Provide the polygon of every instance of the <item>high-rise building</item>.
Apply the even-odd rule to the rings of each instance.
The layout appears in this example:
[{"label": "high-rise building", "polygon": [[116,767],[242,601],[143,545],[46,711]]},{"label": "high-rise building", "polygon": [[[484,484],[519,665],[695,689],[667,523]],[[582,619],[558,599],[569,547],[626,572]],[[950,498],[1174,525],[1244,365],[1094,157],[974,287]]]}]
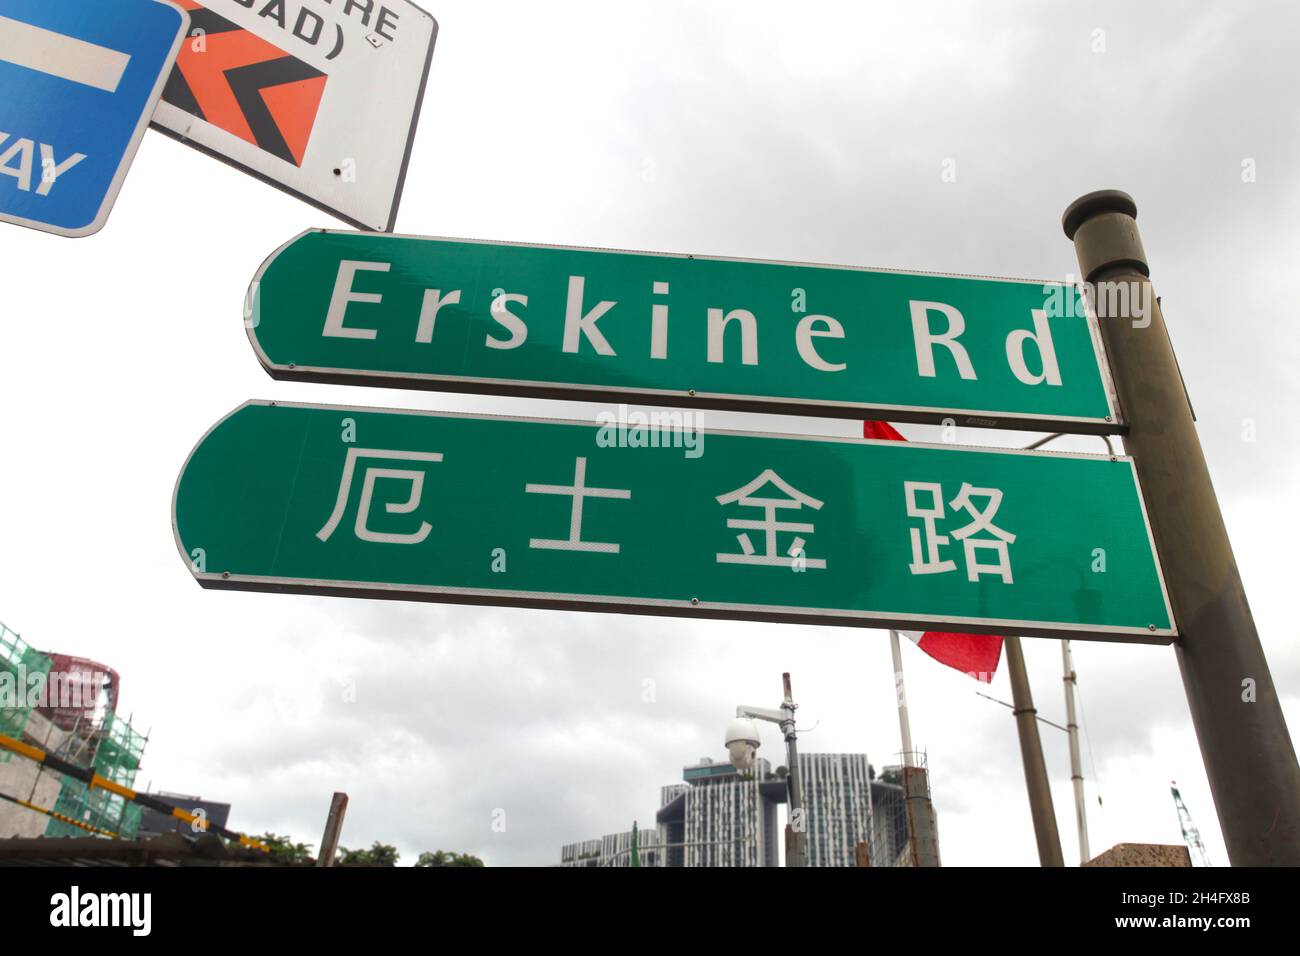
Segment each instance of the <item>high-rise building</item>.
[{"label": "high-rise building", "polygon": [[831,867],[856,866],[856,844],[870,842],[872,809],[871,767],[865,754],[808,753],[798,755],[806,819],[805,860],[807,866]]},{"label": "high-rise building", "polygon": [[[684,844],[678,865],[696,867],[777,866],[777,805],[785,783],[773,781],[768,760],[758,759],[751,774],[742,775],[729,763],[716,763],[704,757],[698,764],[684,768],[683,776],[686,786],[681,796],[681,841],[665,840]],[[661,821],[675,817],[670,804],[657,815]]]},{"label": "high-rise building", "polygon": [[[779,847],[785,836],[778,822],[777,806],[789,801],[785,767],[772,772],[768,761],[759,758],[751,774],[741,775],[732,764],[705,759],[683,769],[684,784],[662,788],[663,804],[656,817],[663,837],[666,866],[779,866]],[[800,761],[804,792],[807,862],[814,866],[855,866],[857,843],[871,839],[871,770],[865,754],[801,754]]]},{"label": "high-rise building", "polygon": [[[683,782],[661,787],[654,864],[642,853],[642,865],[679,866],[778,866],[784,833],[779,823],[777,805],[789,802],[786,767],[773,772],[768,761],[759,757],[751,773],[742,774],[729,762],[703,759],[683,769]],[[909,823],[902,785],[875,779],[866,754],[806,753],[799,756],[804,805],[805,853],[808,866],[856,866],[858,844],[869,844],[872,866],[913,865],[908,850]],[[562,866],[626,865],[625,849],[630,832],[564,846]],[[645,849],[655,837],[654,830],[642,830],[640,845]]]},{"label": "high-rise building", "polygon": [[[631,842],[632,834],[629,830],[589,840],[564,845],[561,850],[561,867],[631,867]],[[644,867],[664,866],[663,852],[659,845],[659,836],[655,829],[638,830],[637,836],[639,864]]]}]

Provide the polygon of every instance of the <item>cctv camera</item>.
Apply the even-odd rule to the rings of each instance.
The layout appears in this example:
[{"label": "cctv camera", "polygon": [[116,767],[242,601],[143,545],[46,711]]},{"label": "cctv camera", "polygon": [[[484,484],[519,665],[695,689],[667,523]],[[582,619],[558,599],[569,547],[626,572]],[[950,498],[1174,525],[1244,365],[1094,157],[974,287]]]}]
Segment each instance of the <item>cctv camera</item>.
[{"label": "cctv camera", "polygon": [[753,744],[747,741],[734,741],[727,746],[731,764],[738,770],[743,772],[752,769],[754,762],[756,749]]},{"label": "cctv camera", "polygon": [[748,718],[738,717],[729,724],[725,736],[725,743],[732,763],[738,770],[743,771],[751,769],[754,763],[755,753],[760,744],[759,736],[756,724]]}]

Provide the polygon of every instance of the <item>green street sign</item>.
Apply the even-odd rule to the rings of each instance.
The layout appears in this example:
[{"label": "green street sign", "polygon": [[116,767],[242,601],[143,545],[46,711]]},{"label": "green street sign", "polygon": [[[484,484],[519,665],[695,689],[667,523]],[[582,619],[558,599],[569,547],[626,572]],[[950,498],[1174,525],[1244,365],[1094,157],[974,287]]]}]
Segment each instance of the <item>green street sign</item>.
[{"label": "green street sign", "polygon": [[670,413],[675,422],[581,423],[254,401],[239,407],[204,436],[187,461],[175,486],[174,519],[178,548],[205,587],[810,623],[1001,632],[1167,643],[1176,635],[1132,463],[1124,458],[693,430],[689,413]]},{"label": "green street sign", "polygon": [[1094,318],[1078,288],[1064,284],[698,257],[312,230],[284,245],[262,266],[250,289],[245,311],[250,338],[262,364],[275,378],[587,400],[615,400],[681,407],[710,407],[804,415],[954,423],[986,427],[1034,427],[1065,432],[1116,432],[1120,424]]}]

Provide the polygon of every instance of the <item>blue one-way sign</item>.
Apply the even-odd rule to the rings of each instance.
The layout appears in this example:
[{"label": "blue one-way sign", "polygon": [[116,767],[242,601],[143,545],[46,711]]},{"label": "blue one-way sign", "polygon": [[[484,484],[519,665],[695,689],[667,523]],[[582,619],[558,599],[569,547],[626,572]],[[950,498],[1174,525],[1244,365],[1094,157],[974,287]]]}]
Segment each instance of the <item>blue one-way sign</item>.
[{"label": "blue one-way sign", "polygon": [[102,228],[154,111],[189,24],[188,13],[163,0],[0,0],[0,220],[67,236],[86,236]]}]

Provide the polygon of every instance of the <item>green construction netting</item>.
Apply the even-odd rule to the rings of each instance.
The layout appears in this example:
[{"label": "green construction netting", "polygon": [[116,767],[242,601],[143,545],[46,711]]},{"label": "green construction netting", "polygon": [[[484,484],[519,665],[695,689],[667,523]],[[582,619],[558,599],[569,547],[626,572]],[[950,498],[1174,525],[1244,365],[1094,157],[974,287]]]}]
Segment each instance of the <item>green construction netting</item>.
[{"label": "green construction netting", "polygon": [[[124,839],[133,839],[138,832],[142,809],[119,796],[97,788],[91,789],[83,782],[65,777],[53,810],[57,812],[95,827],[117,833]],[[110,713],[105,716],[103,725],[96,733],[98,740],[92,765],[97,774],[116,783],[133,788],[147,738],[134,730],[126,720]],[[45,833],[47,837],[84,836],[86,831],[51,818]]]},{"label": "green construction netting", "polygon": [[[19,635],[0,622],[0,733],[20,740],[32,709],[28,695],[31,675],[48,674],[52,659],[27,645]],[[8,762],[13,755],[4,750],[0,755],[0,762]]]}]

